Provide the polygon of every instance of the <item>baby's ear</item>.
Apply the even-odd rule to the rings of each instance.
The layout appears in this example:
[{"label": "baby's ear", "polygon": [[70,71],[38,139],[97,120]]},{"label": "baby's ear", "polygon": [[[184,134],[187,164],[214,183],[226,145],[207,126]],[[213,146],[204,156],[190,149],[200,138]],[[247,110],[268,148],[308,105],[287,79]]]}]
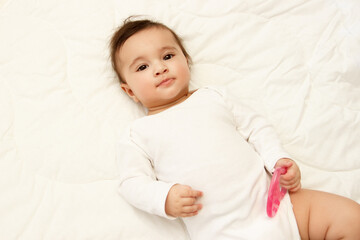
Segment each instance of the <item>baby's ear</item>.
[{"label": "baby's ear", "polygon": [[133,101],[137,103],[140,102],[138,98],[135,95],[131,89],[128,84],[124,83],[121,83],[121,87],[122,89],[129,97],[133,99]]}]

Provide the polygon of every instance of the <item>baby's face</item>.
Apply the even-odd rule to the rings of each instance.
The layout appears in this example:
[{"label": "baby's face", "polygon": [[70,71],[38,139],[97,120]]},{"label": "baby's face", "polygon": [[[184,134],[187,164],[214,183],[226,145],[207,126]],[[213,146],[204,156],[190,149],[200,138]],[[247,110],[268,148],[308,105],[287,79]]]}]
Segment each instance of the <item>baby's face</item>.
[{"label": "baby's face", "polygon": [[135,34],[125,41],[118,53],[119,61],[119,69],[122,77],[126,82],[126,84],[121,84],[122,89],[136,102],[141,102],[145,107],[150,108],[162,106],[168,104],[177,100],[188,93],[188,87],[190,79],[190,72],[187,60],[170,31],[166,29],[157,27],[143,30]]}]

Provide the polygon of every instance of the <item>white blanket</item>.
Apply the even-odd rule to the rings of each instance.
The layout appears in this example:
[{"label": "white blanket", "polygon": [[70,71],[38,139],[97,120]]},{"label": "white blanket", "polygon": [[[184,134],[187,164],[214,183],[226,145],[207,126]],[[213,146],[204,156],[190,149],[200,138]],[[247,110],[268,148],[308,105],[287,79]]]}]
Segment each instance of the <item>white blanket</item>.
[{"label": "white blanket", "polygon": [[126,125],[145,112],[135,105],[121,90],[110,64],[108,42],[113,32],[129,15],[146,15],[171,27],[184,39],[185,45],[193,59],[191,88],[214,84],[228,87],[231,92],[267,117],[274,125],[286,149],[298,163],[302,171],[303,187],[328,191],[352,198],[360,203],[360,15],[360,2],[356,0],[313,1],[299,0],[290,1],[172,0],[67,1],[0,0],[0,239],[188,239],[180,221],[170,221],[144,213],[128,205],[117,193],[116,144]]}]

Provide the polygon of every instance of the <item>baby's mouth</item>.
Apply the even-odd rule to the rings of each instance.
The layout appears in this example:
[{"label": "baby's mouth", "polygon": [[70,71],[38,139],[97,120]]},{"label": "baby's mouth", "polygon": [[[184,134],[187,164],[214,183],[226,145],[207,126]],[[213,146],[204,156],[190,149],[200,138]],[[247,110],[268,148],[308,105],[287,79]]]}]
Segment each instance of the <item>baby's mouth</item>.
[{"label": "baby's mouth", "polygon": [[158,84],[157,83],[157,87],[164,86],[166,86],[170,84],[174,79],[175,78],[167,78],[163,80]]}]

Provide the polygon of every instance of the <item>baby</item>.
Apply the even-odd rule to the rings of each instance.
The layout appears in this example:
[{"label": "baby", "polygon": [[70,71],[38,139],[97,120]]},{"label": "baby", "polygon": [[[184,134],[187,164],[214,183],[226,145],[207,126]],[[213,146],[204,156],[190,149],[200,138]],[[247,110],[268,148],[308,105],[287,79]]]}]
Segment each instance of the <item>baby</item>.
[{"label": "baby", "polygon": [[[113,66],[120,80],[121,87],[130,98],[144,106],[148,112],[147,116],[138,119],[129,127],[120,143],[118,160],[121,173],[119,189],[121,194],[130,204],[144,211],[171,219],[181,217],[192,239],[360,239],[360,205],[354,201],[343,197],[323,192],[301,189],[300,172],[297,165],[283,149],[273,129],[263,118],[246,107],[232,102],[230,97],[224,90],[211,87],[200,88],[195,91],[189,91],[190,71],[191,58],[183,46],[180,39],[171,29],[160,23],[149,20],[135,20],[127,19],[115,33],[111,41],[111,54]],[[279,167],[287,168],[287,172],[281,176],[280,185],[289,190],[282,201],[275,217],[269,218],[266,214],[266,200],[270,177],[264,167],[270,172]]]}]

